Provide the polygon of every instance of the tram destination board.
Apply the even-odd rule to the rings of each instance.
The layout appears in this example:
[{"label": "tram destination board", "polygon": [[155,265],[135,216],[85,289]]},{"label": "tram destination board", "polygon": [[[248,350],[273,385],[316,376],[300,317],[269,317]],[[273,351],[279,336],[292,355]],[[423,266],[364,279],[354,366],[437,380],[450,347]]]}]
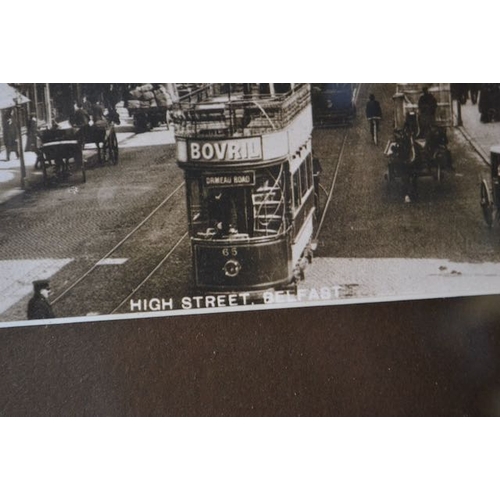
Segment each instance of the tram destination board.
[{"label": "tram destination board", "polygon": [[[500,84],[392,83],[362,84],[3,84],[0,88],[2,115],[0,191],[0,327],[306,307],[500,294],[499,160],[500,156]],[[41,137],[73,137],[79,154],[69,154],[64,140],[51,141],[50,155],[39,155]],[[342,115],[334,105],[342,89]],[[82,135],[84,127],[90,127],[93,135]],[[24,151],[15,150],[21,140]]]},{"label": "tram destination board", "polygon": [[232,187],[251,186],[255,185],[255,176],[254,172],[249,172],[245,173],[216,174],[205,174],[204,179],[205,186],[210,187],[214,186],[223,187]]}]

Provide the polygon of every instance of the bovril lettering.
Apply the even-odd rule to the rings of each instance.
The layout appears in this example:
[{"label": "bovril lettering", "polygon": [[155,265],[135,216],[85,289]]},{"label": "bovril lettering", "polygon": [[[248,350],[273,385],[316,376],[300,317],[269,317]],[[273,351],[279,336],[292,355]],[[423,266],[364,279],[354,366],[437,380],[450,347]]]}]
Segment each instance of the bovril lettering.
[{"label": "bovril lettering", "polygon": [[260,143],[249,140],[217,142],[206,142],[202,143],[196,142],[190,142],[190,159],[196,161],[235,161],[261,158]]}]

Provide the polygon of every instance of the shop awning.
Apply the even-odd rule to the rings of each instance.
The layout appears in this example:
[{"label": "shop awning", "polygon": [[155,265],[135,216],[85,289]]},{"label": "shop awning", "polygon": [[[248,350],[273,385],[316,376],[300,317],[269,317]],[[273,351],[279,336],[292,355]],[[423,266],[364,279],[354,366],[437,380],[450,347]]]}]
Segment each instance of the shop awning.
[{"label": "shop awning", "polygon": [[29,102],[30,100],[13,87],[6,83],[0,83],[0,109],[4,109],[11,108],[19,104],[23,104]]}]

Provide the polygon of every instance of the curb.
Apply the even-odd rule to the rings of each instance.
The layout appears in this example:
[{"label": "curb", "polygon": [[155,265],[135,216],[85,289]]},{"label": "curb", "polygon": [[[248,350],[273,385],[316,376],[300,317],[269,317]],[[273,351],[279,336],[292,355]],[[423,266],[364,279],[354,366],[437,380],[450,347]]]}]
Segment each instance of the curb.
[{"label": "curb", "polygon": [[488,167],[490,165],[490,160],[489,156],[477,142],[472,137],[463,126],[458,126],[457,128],[463,136],[469,143],[478,154]]}]

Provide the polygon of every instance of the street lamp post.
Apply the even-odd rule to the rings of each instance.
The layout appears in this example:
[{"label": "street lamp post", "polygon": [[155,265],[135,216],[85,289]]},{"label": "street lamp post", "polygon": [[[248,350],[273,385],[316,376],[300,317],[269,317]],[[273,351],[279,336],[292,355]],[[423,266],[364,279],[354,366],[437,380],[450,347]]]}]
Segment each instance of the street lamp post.
[{"label": "street lamp post", "polygon": [[459,126],[459,127],[463,125],[462,114],[462,112],[460,98],[458,98],[456,102],[457,102],[457,126]]},{"label": "street lamp post", "polygon": [[25,190],[26,180],[26,169],[24,155],[24,150],[22,140],[21,124],[20,119],[21,114],[20,114],[22,98],[19,94],[14,99],[16,111],[17,135],[18,135],[19,153],[21,173],[21,188]]}]

